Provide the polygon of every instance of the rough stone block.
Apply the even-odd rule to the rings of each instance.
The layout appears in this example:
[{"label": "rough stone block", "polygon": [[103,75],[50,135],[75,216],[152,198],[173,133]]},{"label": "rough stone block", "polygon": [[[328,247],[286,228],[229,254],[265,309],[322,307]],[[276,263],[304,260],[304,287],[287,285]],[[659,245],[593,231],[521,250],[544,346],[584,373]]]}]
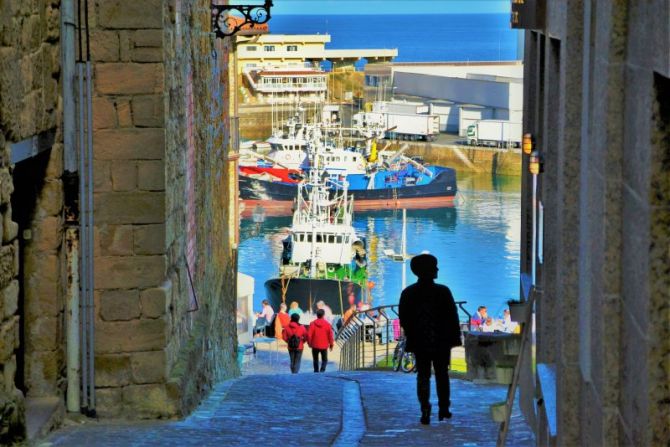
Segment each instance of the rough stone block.
[{"label": "rough stone block", "polygon": [[131,255],[133,252],[133,228],[129,225],[101,225],[99,228],[99,233],[100,253],[102,256],[115,255]]},{"label": "rough stone block", "polygon": [[119,126],[123,128],[131,127],[133,124],[131,108],[129,99],[120,99],[116,101],[116,107]]},{"label": "rough stone block", "polygon": [[95,30],[90,33],[90,39],[91,57],[94,62],[115,62],[119,61],[119,38],[118,33],[114,31]]},{"label": "rough stone block", "polygon": [[131,372],[130,356],[126,355],[95,355],[95,373],[96,387],[117,387],[130,384]]},{"label": "rough stone block", "polygon": [[131,51],[130,60],[134,62],[159,62],[163,61],[164,56],[162,48],[136,48]]},{"label": "rough stone block", "polygon": [[111,165],[112,187],[114,191],[132,191],[136,189],[138,182],[137,164],[135,161],[113,160]]},{"label": "rough stone block", "polygon": [[109,0],[98,3],[97,16],[97,23],[102,27],[110,29],[132,29],[151,28],[158,29],[162,28],[162,2],[159,0],[146,0],[142,2],[136,2],[132,0]]},{"label": "rough stone block", "polygon": [[112,190],[111,169],[111,160],[95,160],[94,167],[94,192],[108,192]]},{"label": "rough stone block", "polygon": [[2,240],[5,244],[10,242],[14,240],[18,235],[18,230],[19,228],[17,223],[12,220],[12,216],[11,212],[8,212],[3,215],[3,229]]},{"label": "rough stone block", "polygon": [[154,287],[162,282],[164,278],[166,269],[166,258],[163,256],[134,256],[132,257],[102,257],[97,260],[95,271],[95,283],[97,288],[106,289],[133,288],[145,288]]},{"label": "rough stone block", "polygon": [[3,308],[4,314],[4,318],[6,319],[17,313],[18,307],[19,285],[18,280],[12,280],[9,284],[2,292]]},{"label": "rough stone block", "polygon": [[155,191],[161,191],[165,190],[165,165],[163,161],[155,161],[142,161],[138,162],[138,186],[140,190]]},{"label": "rough stone block", "polygon": [[22,392],[14,388],[6,392],[0,392],[0,409],[3,415],[3,430],[0,436],[0,441],[5,445],[22,445],[26,437],[25,404],[25,400]]},{"label": "rough stone block", "polygon": [[168,395],[165,384],[150,385],[134,385],[123,388],[123,396],[124,404],[132,409],[138,417],[145,418],[162,418],[174,416],[178,414],[178,407],[177,402]]},{"label": "rough stone block", "polygon": [[103,130],[94,132],[95,161],[102,160],[128,160],[132,159],[141,160],[158,160],[163,159],[165,151],[164,129],[146,129],[129,129]]},{"label": "rough stone block", "polygon": [[93,129],[105,129],[114,128],[117,126],[116,113],[113,101],[106,97],[99,96],[93,98]]},{"label": "rough stone block", "polygon": [[95,194],[95,218],[100,224],[104,223],[115,224],[137,224],[160,223],[165,222],[165,194],[162,192],[114,192]]},{"label": "rough stone block", "polygon": [[11,200],[11,196],[14,191],[14,187],[12,175],[10,173],[8,168],[0,169],[0,199],[2,203],[9,203]]},{"label": "rough stone block", "polygon": [[103,321],[129,321],[140,317],[140,308],[139,291],[135,290],[114,290],[110,291],[102,291],[100,298],[100,315]]},{"label": "rough stone block", "polygon": [[141,292],[140,299],[143,318],[160,318],[166,314],[167,298],[166,289],[161,287],[162,288],[154,288],[145,290]]},{"label": "rough stone block", "polygon": [[164,68],[162,63],[98,63],[95,68],[95,87],[97,92],[101,94],[116,95],[149,94],[162,92],[164,87]]},{"label": "rough stone block", "polygon": [[53,317],[42,317],[26,321],[25,326],[26,337],[25,338],[27,351],[55,351],[58,347],[58,330],[59,322],[57,318]]},{"label": "rough stone block", "polygon": [[141,29],[143,30],[133,31],[129,33],[129,38],[134,48],[140,47],[159,48],[163,48],[163,34],[162,30],[150,29]]},{"label": "rough stone block", "polygon": [[137,353],[131,355],[132,377],[133,383],[137,384],[158,383],[165,382],[167,374],[166,365],[166,357],[165,353],[162,349],[161,351],[154,351]]},{"label": "rough stone block", "polygon": [[116,387],[110,388],[102,388],[96,389],[96,412],[101,417],[115,417],[123,414],[123,393],[122,388]]},{"label": "rough stone block", "polygon": [[62,221],[60,216],[48,216],[35,224],[32,235],[31,248],[37,251],[43,252],[47,252],[56,250],[60,247],[62,235],[61,230]]},{"label": "rough stone block", "polygon": [[54,179],[60,178],[62,176],[64,168],[63,153],[64,152],[62,143],[55,143],[51,148],[49,160],[45,174],[45,178]]},{"label": "rough stone block", "polygon": [[62,358],[58,351],[40,351],[26,354],[26,386],[30,395],[38,396],[51,395],[55,395],[59,392],[58,383],[62,366]]},{"label": "rough stone block", "polygon": [[158,224],[156,225],[149,225],[135,226],[133,239],[134,245],[134,254],[141,255],[163,254],[166,252],[165,235],[165,224]]},{"label": "rough stone block", "polygon": [[43,315],[56,316],[62,311],[62,304],[59,298],[59,289],[58,282],[53,280],[46,280],[44,276],[40,275],[32,275],[24,281],[24,293],[25,313],[27,318],[36,318]]},{"label": "rough stone block", "polygon": [[46,216],[51,216],[58,215],[61,213],[63,205],[63,186],[61,180],[47,180],[44,185],[40,193],[38,209]]},{"label": "rough stone block", "polygon": [[0,247],[0,288],[6,287],[15,277],[18,271],[17,265],[18,263],[18,248],[17,244],[14,244]]},{"label": "rough stone block", "polygon": [[3,322],[0,326],[0,363],[3,363],[12,356],[16,345],[19,343],[18,335],[19,325],[19,316],[15,316]]},{"label": "rough stone block", "polygon": [[164,320],[159,319],[153,320],[135,320],[124,322],[98,322],[96,325],[96,354],[115,353],[126,353],[159,350],[163,349],[166,343],[166,326]]},{"label": "rough stone block", "polygon": [[164,126],[164,103],[162,95],[144,95],[134,97],[132,100],[133,125],[140,127],[160,127]]},{"label": "rough stone block", "polygon": [[3,389],[7,392],[12,392],[15,388],[15,379],[17,367],[16,358],[15,354],[13,356],[4,362],[3,369]]}]

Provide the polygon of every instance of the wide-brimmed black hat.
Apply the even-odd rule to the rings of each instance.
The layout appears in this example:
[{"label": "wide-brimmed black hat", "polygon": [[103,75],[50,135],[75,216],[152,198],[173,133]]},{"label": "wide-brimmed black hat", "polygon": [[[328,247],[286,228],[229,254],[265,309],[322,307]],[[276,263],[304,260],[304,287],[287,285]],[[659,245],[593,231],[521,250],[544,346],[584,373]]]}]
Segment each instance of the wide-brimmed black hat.
[{"label": "wide-brimmed black hat", "polygon": [[432,255],[428,254],[421,254],[412,258],[410,264],[410,268],[413,273],[418,277],[424,277],[428,276],[433,277],[436,271],[438,262],[436,257]]}]

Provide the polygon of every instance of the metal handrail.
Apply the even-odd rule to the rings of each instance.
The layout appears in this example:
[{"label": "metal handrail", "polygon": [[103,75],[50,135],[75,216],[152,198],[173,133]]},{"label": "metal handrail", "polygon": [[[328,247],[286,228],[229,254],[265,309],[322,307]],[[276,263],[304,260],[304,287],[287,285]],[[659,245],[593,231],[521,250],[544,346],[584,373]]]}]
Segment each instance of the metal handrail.
[{"label": "metal handrail", "polygon": [[[398,304],[380,306],[355,312],[338,332],[336,338],[336,342],[340,348],[340,370],[355,370],[364,368],[377,367],[378,354],[384,354],[384,358],[388,359],[392,351],[389,345],[393,334],[392,321],[398,318]],[[377,338],[377,333],[385,335],[386,343],[382,345]],[[369,354],[366,356],[366,349]],[[372,349],[370,357],[370,349]]]},{"label": "metal handrail", "polygon": [[[355,312],[343,326],[338,330],[335,341],[340,348],[340,362],[339,369],[343,371],[377,367],[379,359],[378,348],[382,348],[379,354],[384,354],[383,358],[388,359],[393,351],[389,345],[389,341],[396,340],[391,338],[393,334],[392,321],[399,318],[399,304],[379,306]],[[455,304],[468,316],[467,326],[470,332],[472,315],[463,305],[468,301],[456,301]],[[386,343],[382,345],[377,339],[378,329],[380,327],[380,335],[384,330]],[[461,328],[465,327],[466,323],[461,322]],[[371,316],[377,314],[376,318]],[[399,335],[402,336],[402,329]]]}]

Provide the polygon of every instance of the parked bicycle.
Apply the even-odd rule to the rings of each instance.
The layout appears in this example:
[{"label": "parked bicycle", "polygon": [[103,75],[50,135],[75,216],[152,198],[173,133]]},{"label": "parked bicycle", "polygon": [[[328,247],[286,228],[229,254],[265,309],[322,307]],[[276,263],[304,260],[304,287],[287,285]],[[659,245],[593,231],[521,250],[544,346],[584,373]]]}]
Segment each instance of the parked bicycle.
[{"label": "parked bicycle", "polygon": [[408,352],[405,351],[406,338],[403,335],[398,341],[398,343],[395,348],[392,359],[392,367],[395,372],[401,370],[406,373],[413,372],[416,366],[415,357],[414,353]]}]

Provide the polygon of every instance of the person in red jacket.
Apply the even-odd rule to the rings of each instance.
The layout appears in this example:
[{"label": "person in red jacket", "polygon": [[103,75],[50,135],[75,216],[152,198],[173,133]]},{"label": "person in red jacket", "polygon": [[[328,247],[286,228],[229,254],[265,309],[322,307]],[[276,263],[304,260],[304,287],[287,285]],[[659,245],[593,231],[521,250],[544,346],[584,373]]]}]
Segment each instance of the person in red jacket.
[{"label": "person in red jacket", "polygon": [[[324,309],[318,309],[316,313],[317,319],[310,323],[308,334],[308,341],[309,345],[312,349],[314,372],[325,372],[328,359],[327,354],[328,348],[332,351],[334,344],[333,332],[332,327],[329,322],[324,319],[325,312]],[[321,354],[321,366],[319,369],[319,363],[318,358]]]},{"label": "person in red jacket", "polygon": [[290,368],[292,373],[298,373],[300,368],[304,342],[308,340],[307,331],[299,322],[300,318],[300,314],[292,314],[290,318],[290,322],[284,329],[281,336],[288,345],[288,351],[290,359]]}]

